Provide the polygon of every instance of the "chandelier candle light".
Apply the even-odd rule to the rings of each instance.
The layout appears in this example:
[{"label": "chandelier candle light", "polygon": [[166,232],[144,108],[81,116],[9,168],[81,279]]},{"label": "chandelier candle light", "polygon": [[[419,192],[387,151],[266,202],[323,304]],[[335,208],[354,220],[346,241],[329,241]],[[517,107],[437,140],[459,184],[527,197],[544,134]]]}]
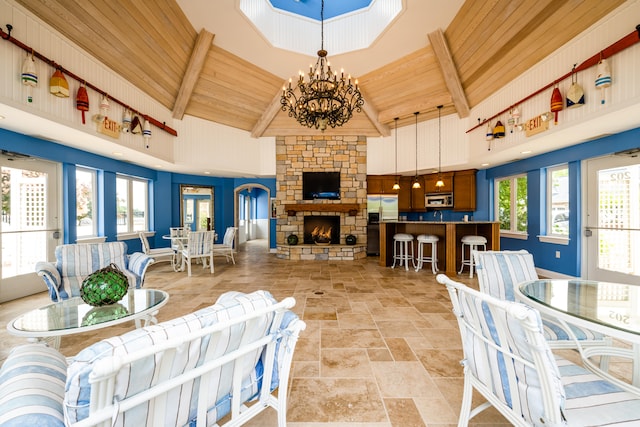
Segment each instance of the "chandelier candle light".
[{"label": "chandelier candle light", "polygon": [[327,52],[324,48],[324,0],[321,2],[321,49],[317,52],[318,58],[315,66],[310,66],[308,83],[304,78],[304,73],[300,70],[297,86],[292,86],[292,79],[289,79],[288,87],[284,85],[281,100],[282,111],[288,111],[288,115],[296,119],[301,125],[323,131],[329,126],[333,128],[341,126],[351,119],[354,111],[361,112],[364,101],[358,87],[357,78],[352,85],[350,74],[345,78],[343,69],[339,77],[336,71],[332,72],[330,64],[327,58]]}]

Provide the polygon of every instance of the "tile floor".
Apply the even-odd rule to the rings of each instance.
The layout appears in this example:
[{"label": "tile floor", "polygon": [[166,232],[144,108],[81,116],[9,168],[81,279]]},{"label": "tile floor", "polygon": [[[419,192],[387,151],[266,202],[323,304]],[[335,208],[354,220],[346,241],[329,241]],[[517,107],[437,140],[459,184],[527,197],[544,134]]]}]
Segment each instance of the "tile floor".
[{"label": "tile floor", "polygon": [[[214,275],[198,267],[193,269],[193,277],[173,272],[168,262],[151,266],[144,287],[162,289],[170,293],[170,302],[159,311],[158,321],[167,320],[212,304],[223,293],[230,290],[249,292],[261,289],[268,290],[279,300],[288,296],[296,297],[295,312],[307,323],[295,351],[288,409],[288,426],[293,427],[447,427],[456,425],[462,392],[462,369],[459,364],[462,354],[457,326],[445,288],[436,282],[430,270],[417,272],[379,267],[377,258],[338,262],[280,260],[268,253],[265,245],[255,242],[240,249],[236,265],[226,264],[223,258],[216,258]],[[49,303],[48,296],[44,293],[0,305],[0,361],[4,360],[10,348],[25,341],[7,333],[4,325],[22,312]],[[115,327],[62,338],[61,351],[69,357],[88,345],[105,337],[122,333],[133,328],[133,324],[126,323]],[[510,425],[495,410],[489,409],[475,418],[472,425],[485,426]],[[277,426],[275,411],[267,410],[247,425],[251,427]],[[461,282],[477,287],[477,280],[464,275],[456,277]]]}]

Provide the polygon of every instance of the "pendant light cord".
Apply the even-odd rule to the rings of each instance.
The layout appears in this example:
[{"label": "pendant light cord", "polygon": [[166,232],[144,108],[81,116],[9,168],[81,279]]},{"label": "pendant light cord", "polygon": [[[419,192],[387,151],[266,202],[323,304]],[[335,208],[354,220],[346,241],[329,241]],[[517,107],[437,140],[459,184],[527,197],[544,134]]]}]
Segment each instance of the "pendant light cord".
[{"label": "pendant light cord", "polygon": [[321,50],[324,50],[324,0],[322,0],[321,3]]},{"label": "pendant light cord", "polygon": [[418,158],[418,131],[417,127],[418,123],[418,116],[419,112],[415,112],[415,144],[416,148],[415,159],[415,178],[417,182],[417,176],[418,176],[417,172]]},{"label": "pendant light cord", "polygon": [[398,118],[396,118],[394,119],[395,123],[395,164],[395,170],[396,180],[398,175],[397,170],[397,126]]},{"label": "pendant light cord", "polygon": [[443,106],[439,104],[438,109],[438,127],[439,133],[438,131],[439,151],[439,170],[438,168],[439,177],[440,179],[441,173],[441,110]]}]

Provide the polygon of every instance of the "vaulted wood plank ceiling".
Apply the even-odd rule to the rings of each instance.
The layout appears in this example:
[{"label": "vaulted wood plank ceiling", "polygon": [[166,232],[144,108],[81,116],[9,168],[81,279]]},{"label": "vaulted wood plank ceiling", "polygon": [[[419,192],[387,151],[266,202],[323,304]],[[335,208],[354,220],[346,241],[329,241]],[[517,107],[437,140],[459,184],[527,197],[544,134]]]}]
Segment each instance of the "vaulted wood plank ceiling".
[{"label": "vaulted wood plank ceiling", "polygon": [[[459,81],[470,109],[619,6],[625,0],[466,0],[447,29],[442,29],[457,76],[443,76],[442,61],[429,43],[428,34],[437,29],[416,28],[416,37],[424,37],[424,47],[363,75],[359,79],[367,104],[367,113],[358,114],[344,127],[326,133],[352,134],[375,136],[388,133],[396,116],[401,127],[414,122],[413,112],[420,111],[420,121],[437,117],[437,105],[445,105],[444,114],[459,113],[445,81]],[[54,0],[42,1],[16,0],[20,4],[170,110],[174,109],[183,80],[195,77],[185,75],[200,30],[193,27],[175,0],[155,0],[151,2],[131,0]],[[245,130],[261,136],[314,134],[318,132],[304,128],[275,107],[284,79],[216,45],[216,28],[207,28],[214,36],[200,73],[186,104],[185,114]]]}]

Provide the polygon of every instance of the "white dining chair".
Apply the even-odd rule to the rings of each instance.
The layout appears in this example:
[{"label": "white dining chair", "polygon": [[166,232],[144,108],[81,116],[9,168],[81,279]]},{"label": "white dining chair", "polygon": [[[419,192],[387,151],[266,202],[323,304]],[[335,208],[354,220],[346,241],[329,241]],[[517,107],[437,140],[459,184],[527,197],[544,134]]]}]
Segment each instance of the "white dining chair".
[{"label": "white dining chair", "polygon": [[[463,349],[462,361],[464,380],[463,396],[458,426],[463,427],[468,425],[470,419],[492,405],[513,425],[522,427],[563,426],[588,426],[640,425],[640,389],[621,382],[611,381],[565,359],[553,354],[543,334],[542,322],[538,311],[522,303],[500,300],[486,293],[476,291],[439,273],[436,281],[446,285],[458,323]],[[472,408],[474,390],[487,400]]]},{"label": "white dining chair", "polygon": [[182,271],[186,265],[188,272],[188,276],[191,276],[191,260],[201,260],[204,268],[206,268],[209,263],[210,273],[213,274],[214,272],[213,253],[214,231],[191,231],[188,235],[186,246],[181,250],[182,258]]},{"label": "white dining chair", "polygon": [[139,236],[142,246],[143,253],[153,258],[154,262],[169,261],[173,263],[177,252],[170,247],[155,248],[151,248],[147,237],[144,231],[140,231]]},{"label": "white dining chair", "polygon": [[227,261],[231,260],[235,266],[234,251],[235,238],[238,227],[227,227],[227,228],[223,237],[223,242],[220,244],[214,244],[213,251],[215,256],[225,256]]},{"label": "white dining chair", "polygon": [[[473,251],[480,291],[502,300],[515,301],[515,287],[523,282],[538,279],[532,254],[525,250],[516,251]],[[571,333],[567,333],[566,327],[555,319],[543,317],[544,335],[552,349],[576,349],[579,345],[573,340],[573,336],[582,347],[595,346],[611,346],[611,339],[598,332],[570,324]],[[600,366],[603,370],[607,370],[608,356],[602,356],[600,360]]]}]

